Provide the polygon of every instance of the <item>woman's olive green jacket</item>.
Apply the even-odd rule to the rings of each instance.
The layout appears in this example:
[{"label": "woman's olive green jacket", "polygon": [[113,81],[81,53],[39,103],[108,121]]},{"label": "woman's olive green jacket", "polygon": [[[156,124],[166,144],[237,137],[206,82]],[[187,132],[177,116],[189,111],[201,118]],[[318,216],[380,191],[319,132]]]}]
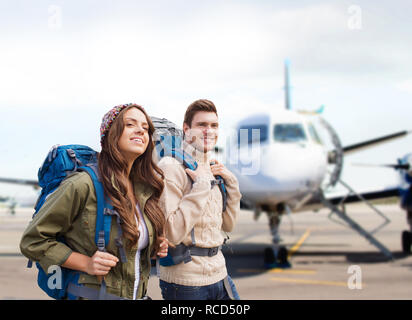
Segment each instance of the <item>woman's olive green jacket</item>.
[{"label": "woman's olive green jacket", "polygon": [[[53,265],[62,265],[72,252],[77,252],[91,257],[97,250],[95,242],[95,231],[97,204],[93,183],[89,175],[85,172],[79,172],[65,179],[56,191],[51,194],[24,232],[20,244],[21,252],[30,259],[38,262],[46,273],[49,267]],[[133,299],[135,278],[135,259],[137,247],[125,246],[127,258],[127,263],[118,262],[105,277],[107,292],[124,298]],[[152,224],[142,209],[142,212],[149,232],[149,245],[140,254],[140,277],[136,297],[140,298],[146,294],[151,265],[150,258],[153,250],[154,236]],[[139,182],[134,182],[134,192],[140,208],[144,208],[153,191],[150,187]],[[109,253],[120,258],[117,247],[115,243],[118,233],[116,218],[112,218],[110,240],[106,248]],[[100,284],[96,276],[82,273],[78,282],[88,287],[99,289]],[[64,236],[66,244],[56,240],[58,236]]]}]

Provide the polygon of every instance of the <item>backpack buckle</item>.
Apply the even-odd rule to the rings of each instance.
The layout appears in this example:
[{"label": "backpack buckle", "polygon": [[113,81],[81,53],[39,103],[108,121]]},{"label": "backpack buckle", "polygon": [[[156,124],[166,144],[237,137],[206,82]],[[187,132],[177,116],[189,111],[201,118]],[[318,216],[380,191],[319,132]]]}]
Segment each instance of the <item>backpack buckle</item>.
[{"label": "backpack buckle", "polygon": [[209,257],[211,257],[217,254],[219,247],[213,247],[215,248],[210,248],[208,254]]},{"label": "backpack buckle", "polygon": [[99,251],[105,251],[105,245],[104,232],[103,230],[99,232],[99,238],[98,236],[97,246]]},{"label": "backpack buckle", "polygon": [[76,156],[75,152],[71,149],[67,149],[66,151],[68,154],[70,158],[76,158]]},{"label": "backpack buckle", "polygon": [[211,184],[212,189],[215,185],[219,185],[224,184],[224,181],[220,179],[213,179],[215,180],[210,180]]}]

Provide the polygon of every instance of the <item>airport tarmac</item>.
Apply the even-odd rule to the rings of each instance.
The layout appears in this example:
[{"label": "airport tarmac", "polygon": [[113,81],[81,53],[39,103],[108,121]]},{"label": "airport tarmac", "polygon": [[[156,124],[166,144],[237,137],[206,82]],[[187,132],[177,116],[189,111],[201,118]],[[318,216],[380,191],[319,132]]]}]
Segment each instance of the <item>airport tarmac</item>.
[{"label": "airport tarmac", "polygon": [[[392,221],[375,235],[394,255],[394,261],[386,262],[384,256],[373,246],[349,228],[335,223],[328,219],[329,211],[325,209],[316,213],[304,212],[284,217],[281,226],[281,236],[288,248],[292,250],[290,260],[292,267],[288,269],[279,269],[265,270],[263,263],[263,251],[271,242],[267,219],[264,213],[255,223],[252,212],[242,210],[234,231],[230,235],[229,246],[224,249],[229,272],[234,280],[241,298],[253,300],[258,299],[266,300],[325,299],[339,300],[344,299],[412,299],[412,255],[403,255],[401,248],[401,231],[408,229],[405,213],[395,204],[377,206]],[[26,269],[27,259],[20,254],[18,246],[22,232],[31,219],[32,209],[18,209],[14,217],[4,209],[0,209],[0,299],[49,299],[36,285],[36,269]],[[382,219],[364,205],[357,204],[347,206],[347,213],[369,231],[381,224]],[[162,299],[154,268],[149,283],[148,294],[154,299]]]}]

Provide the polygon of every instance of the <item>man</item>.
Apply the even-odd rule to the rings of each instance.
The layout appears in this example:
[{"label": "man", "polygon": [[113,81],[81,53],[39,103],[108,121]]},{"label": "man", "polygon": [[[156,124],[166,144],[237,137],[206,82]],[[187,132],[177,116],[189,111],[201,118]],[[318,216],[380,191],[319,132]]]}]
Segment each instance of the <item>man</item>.
[{"label": "man", "polygon": [[[176,265],[160,267],[160,285],[164,299],[178,299],[215,300],[237,298],[236,289],[231,292],[230,288],[234,289],[234,285],[227,273],[225,259],[220,249],[225,239],[223,232],[229,232],[233,229],[238,212],[239,214],[241,197],[237,179],[225,166],[214,159],[210,159],[210,151],[215,147],[218,137],[219,124],[215,105],[209,100],[202,99],[194,102],[187,108],[183,122],[184,139],[182,146],[183,150],[191,156],[197,162],[198,166],[194,171],[184,167],[177,159],[170,157],[164,157],[157,165],[163,170],[165,177],[165,187],[159,202],[166,215],[166,236],[170,243],[175,246],[182,243],[187,246],[195,245],[195,249],[191,250],[191,260],[182,262]],[[218,186],[212,182],[218,174],[224,179],[227,195],[227,201],[226,208],[223,212],[222,194]]]}]

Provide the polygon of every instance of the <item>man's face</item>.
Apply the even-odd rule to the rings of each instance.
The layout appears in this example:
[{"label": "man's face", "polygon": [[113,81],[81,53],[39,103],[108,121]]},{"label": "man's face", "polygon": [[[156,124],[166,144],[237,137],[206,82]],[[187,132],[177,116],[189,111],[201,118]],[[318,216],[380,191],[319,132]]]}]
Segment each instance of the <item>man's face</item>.
[{"label": "man's face", "polygon": [[218,119],[217,114],[213,112],[197,111],[192,119],[191,128],[188,124],[184,123],[183,128],[186,138],[185,140],[198,150],[203,152],[207,152],[213,149],[217,143],[218,135]]}]

